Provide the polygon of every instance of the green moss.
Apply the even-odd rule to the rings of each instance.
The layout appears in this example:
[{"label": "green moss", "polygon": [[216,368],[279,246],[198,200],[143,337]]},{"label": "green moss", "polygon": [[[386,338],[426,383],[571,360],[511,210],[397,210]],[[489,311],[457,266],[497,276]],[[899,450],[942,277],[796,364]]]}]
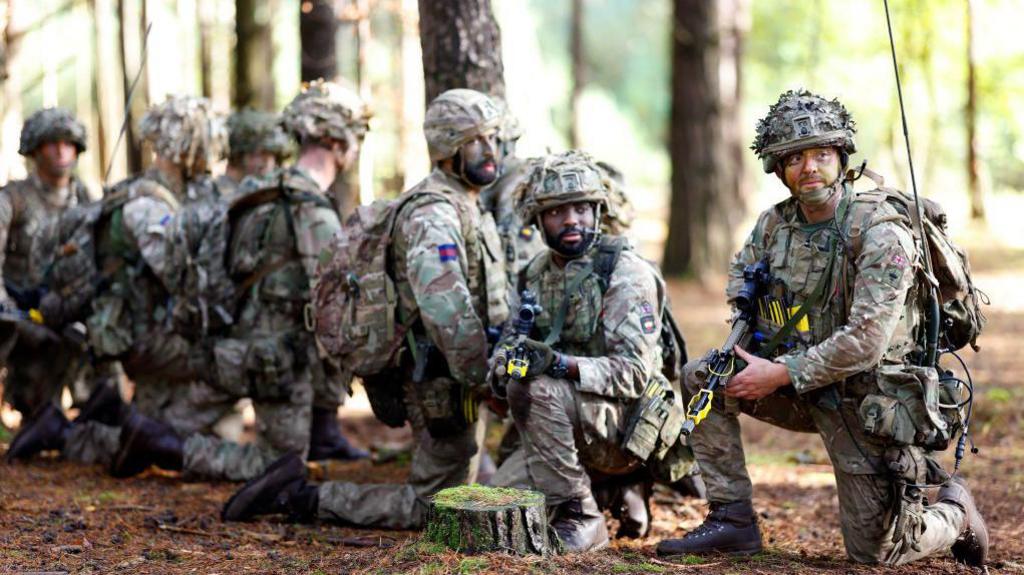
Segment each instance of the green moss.
[{"label": "green moss", "polygon": [[543,494],[532,491],[509,488],[488,487],[477,484],[463,486],[459,486],[442,490],[435,495],[433,499],[438,506],[451,506],[456,507],[467,504],[486,507],[496,507],[512,505],[527,505],[543,503]]},{"label": "green moss", "polygon": [[631,574],[662,573],[666,572],[666,568],[649,562],[640,562],[642,563],[633,564],[617,563],[612,568],[613,573]]},{"label": "green moss", "polygon": [[705,558],[695,555],[685,555],[678,557],[673,557],[671,560],[672,562],[690,565],[696,565],[705,563]]},{"label": "green moss", "polygon": [[436,561],[432,561],[420,567],[419,572],[420,575],[440,575],[445,572],[445,566],[443,563]]},{"label": "green moss", "polygon": [[471,575],[479,573],[485,570],[488,566],[488,560],[481,558],[468,557],[461,560],[458,567],[458,571],[460,575]]}]

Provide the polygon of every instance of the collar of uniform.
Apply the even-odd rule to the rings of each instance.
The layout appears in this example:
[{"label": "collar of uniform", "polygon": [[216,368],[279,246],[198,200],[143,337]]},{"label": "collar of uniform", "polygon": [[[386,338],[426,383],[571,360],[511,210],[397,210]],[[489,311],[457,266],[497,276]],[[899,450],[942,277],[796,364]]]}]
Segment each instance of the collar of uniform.
[{"label": "collar of uniform", "polygon": [[41,199],[52,206],[59,208],[71,205],[75,196],[74,192],[78,182],[74,176],[70,178],[68,186],[64,188],[56,188],[46,183],[33,171],[28,177],[31,187],[38,192]]},{"label": "collar of uniform", "polygon": [[[470,193],[468,188],[464,182],[459,178],[446,172],[439,167],[435,167],[429,176],[437,185],[430,188],[443,193],[449,193],[466,199],[470,199]],[[476,200],[478,205],[480,205],[479,194]]]},{"label": "collar of uniform", "polygon": [[323,191],[307,170],[293,165],[282,173],[282,181],[288,189],[307,192],[322,195]]},{"label": "collar of uniform", "polygon": [[174,185],[164,174],[161,170],[154,166],[150,166],[143,174],[141,178],[151,180],[155,182],[172,193],[175,197],[180,198],[185,197],[186,191],[186,184],[183,180],[180,185]]},{"label": "collar of uniform", "polygon": [[[807,224],[799,208],[799,202],[795,197],[791,196],[784,200],[776,204],[775,209],[778,214],[784,221],[802,226]],[[835,214],[832,219],[826,221],[836,220],[838,222],[844,219],[848,211],[846,207],[848,206],[854,193],[851,186],[848,181],[844,181],[842,185],[842,189],[840,193],[840,199],[837,205]]]}]

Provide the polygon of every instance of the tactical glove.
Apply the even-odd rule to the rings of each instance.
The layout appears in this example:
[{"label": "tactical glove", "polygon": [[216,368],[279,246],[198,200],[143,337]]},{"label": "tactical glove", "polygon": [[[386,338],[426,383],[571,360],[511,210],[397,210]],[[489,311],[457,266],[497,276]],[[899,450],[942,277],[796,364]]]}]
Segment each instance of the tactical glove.
[{"label": "tactical glove", "polygon": [[528,380],[546,372],[550,369],[556,358],[556,351],[550,346],[543,342],[527,338],[522,342],[530,352],[530,358],[529,367],[527,372],[523,379]]}]

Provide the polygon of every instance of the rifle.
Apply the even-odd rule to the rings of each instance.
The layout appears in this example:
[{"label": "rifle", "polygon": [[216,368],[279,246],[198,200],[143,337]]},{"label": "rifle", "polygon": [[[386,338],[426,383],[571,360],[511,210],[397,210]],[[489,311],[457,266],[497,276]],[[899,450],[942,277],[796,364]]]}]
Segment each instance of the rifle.
[{"label": "rifle", "polygon": [[525,377],[529,368],[529,351],[523,342],[530,334],[534,326],[536,315],[543,310],[537,303],[537,296],[532,290],[524,290],[521,294],[521,303],[514,323],[514,327],[518,342],[512,349],[507,359],[506,373],[514,379],[519,380]]},{"label": "rifle", "polygon": [[766,294],[770,280],[768,261],[762,260],[746,266],[743,273],[744,283],[734,300],[736,311],[732,320],[732,329],[721,349],[714,349],[703,358],[696,371],[697,376],[706,382],[698,394],[692,397],[687,407],[686,418],[682,425],[681,434],[688,435],[706,417],[711,408],[715,391],[726,386],[731,377],[738,371],[734,347],[750,339],[752,330],[756,323],[757,301]]}]

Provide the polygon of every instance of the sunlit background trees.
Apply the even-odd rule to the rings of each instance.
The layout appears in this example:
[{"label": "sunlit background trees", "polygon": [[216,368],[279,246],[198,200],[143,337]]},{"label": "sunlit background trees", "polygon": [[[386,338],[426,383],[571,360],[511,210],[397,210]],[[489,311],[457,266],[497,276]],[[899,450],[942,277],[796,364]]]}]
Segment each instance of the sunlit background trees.
[{"label": "sunlit background trees", "polygon": [[[242,106],[278,110],[294,95],[303,79],[332,75],[352,83],[371,104],[376,114],[356,178],[338,193],[351,195],[350,203],[395,195],[429,169],[419,124],[429,95],[483,68],[499,74],[478,87],[504,95],[525,128],[519,151],[528,156],[577,145],[622,169],[639,215],[634,238],[671,273],[719,271],[754,212],[786,196],[774,177],[764,175],[748,149],[755,122],[784,89],[803,87],[843,99],[859,125],[857,165],[864,158],[894,186],[910,187],[881,0],[554,0],[121,0],[4,0],[0,5],[2,75],[0,181],[25,174],[25,165],[16,152],[22,119],[40,106],[59,105],[73,109],[90,129],[90,150],[82,157],[80,172],[98,195],[105,167],[112,163],[111,181],[143,166],[148,156],[129,131],[117,152],[113,149],[124,115],[127,88],[141,68],[142,73],[127,115],[133,125],[147,105],[177,91],[208,95],[224,110]],[[892,0],[891,7],[920,191],[944,201],[955,223],[983,217],[1008,242],[1024,244],[1024,232],[1012,221],[1024,208],[1024,48],[1018,29],[1024,7],[1014,0]],[[462,32],[481,49],[456,57],[451,40]],[[143,65],[143,42],[147,23],[152,23]]]}]

